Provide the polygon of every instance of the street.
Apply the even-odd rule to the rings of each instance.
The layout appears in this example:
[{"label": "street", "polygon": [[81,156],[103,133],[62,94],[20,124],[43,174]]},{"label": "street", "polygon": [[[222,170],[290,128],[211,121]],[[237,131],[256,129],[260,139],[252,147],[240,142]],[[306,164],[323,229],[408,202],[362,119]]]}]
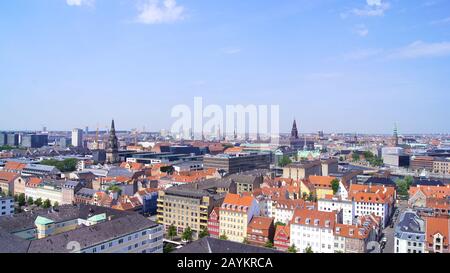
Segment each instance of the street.
[{"label": "street", "polygon": [[394,237],[395,227],[397,224],[399,220],[401,215],[407,208],[407,201],[399,200],[398,204],[396,204],[396,208],[399,212],[396,218],[395,219],[395,223],[393,229],[389,226],[386,227],[383,231],[384,237],[388,238],[387,239],[386,245],[382,251],[384,253],[394,253],[394,241],[395,243]]}]

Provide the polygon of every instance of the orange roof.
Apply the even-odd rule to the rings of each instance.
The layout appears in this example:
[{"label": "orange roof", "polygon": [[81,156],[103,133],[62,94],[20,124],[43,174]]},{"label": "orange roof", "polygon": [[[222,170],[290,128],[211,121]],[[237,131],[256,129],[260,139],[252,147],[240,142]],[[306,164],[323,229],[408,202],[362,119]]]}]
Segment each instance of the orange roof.
[{"label": "orange roof", "polygon": [[35,187],[42,183],[43,181],[43,180],[37,177],[30,177],[26,183],[27,186],[31,187]]},{"label": "orange roof", "polygon": [[444,186],[422,186],[418,185],[418,186],[409,188],[409,192],[410,196],[416,195],[415,194],[419,191],[420,191],[427,197],[440,198],[444,198],[450,195],[450,185]]},{"label": "orange roof", "polygon": [[331,182],[335,179],[336,179],[335,177],[327,176],[309,176],[309,181],[316,187],[324,187],[331,188]]},{"label": "orange roof", "polygon": [[450,237],[449,231],[450,219],[447,217],[425,217],[426,225],[426,239],[428,244],[433,244],[433,236],[439,233],[440,234],[444,237],[443,240],[443,245],[447,245],[448,247],[449,241],[449,235]]},{"label": "orange roof", "polygon": [[126,168],[132,170],[138,171],[143,169],[144,168],[144,164],[140,163],[130,162],[125,162],[121,163],[120,167],[122,168]]},{"label": "orange roof", "polygon": [[355,200],[356,202],[379,203],[393,202],[395,193],[395,187],[388,187],[381,185],[367,185],[351,184],[349,191],[349,198]]},{"label": "orange roof", "polygon": [[274,239],[275,240],[277,240],[278,236],[279,238],[280,236],[289,238],[290,236],[290,225],[282,226],[284,225],[278,225],[276,228]]},{"label": "orange roof", "polygon": [[239,206],[250,207],[252,204],[254,200],[255,199],[251,196],[242,196],[238,194],[236,194],[228,193],[225,198],[223,202],[224,205],[232,205]]},{"label": "orange roof", "polygon": [[19,175],[17,173],[11,172],[0,171],[0,182],[7,182],[8,184],[13,183],[14,179],[18,177]]},{"label": "orange roof", "polygon": [[[248,233],[252,233],[251,230],[254,229],[263,230],[268,231],[273,223],[273,221],[274,219],[270,217],[266,217],[254,216],[248,225]],[[265,234],[266,236],[269,234]]]},{"label": "orange roof", "polygon": [[243,148],[241,147],[231,147],[226,149],[225,149],[224,153],[227,154],[232,154],[239,153],[243,152]]},{"label": "orange roof", "polygon": [[302,209],[295,209],[291,224],[295,224],[313,226],[317,226],[323,228],[334,228],[335,222],[336,212],[325,212],[316,210]]},{"label": "orange roof", "polygon": [[18,162],[13,161],[9,161],[5,163],[4,169],[7,170],[22,171],[26,166],[26,164]]}]

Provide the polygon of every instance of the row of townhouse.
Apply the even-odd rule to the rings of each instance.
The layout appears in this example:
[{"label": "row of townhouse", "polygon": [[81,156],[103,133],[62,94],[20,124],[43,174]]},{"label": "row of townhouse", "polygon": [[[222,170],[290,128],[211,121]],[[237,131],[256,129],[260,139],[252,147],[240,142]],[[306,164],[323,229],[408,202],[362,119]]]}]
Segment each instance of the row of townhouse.
[{"label": "row of townhouse", "polygon": [[360,217],[355,224],[340,224],[338,213],[320,211],[312,209],[297,209],[294,214],[290,224],[285,226],[277,226],[274,238],[274,245],[278,250],[287,251],[289,247],[295,247],[297,252],[303,252],[310,248],[313,252],[322,253],[333,253],[337,252],[352,253],[367,253],[370,242],[379,240],[380,234],[380,224],[381,218],[371,215]]}]

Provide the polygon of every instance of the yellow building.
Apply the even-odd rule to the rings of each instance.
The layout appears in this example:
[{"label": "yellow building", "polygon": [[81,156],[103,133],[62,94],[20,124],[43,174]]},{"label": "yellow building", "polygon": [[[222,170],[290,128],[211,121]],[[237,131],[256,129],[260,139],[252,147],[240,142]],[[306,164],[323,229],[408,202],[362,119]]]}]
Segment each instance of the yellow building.
[{"label": "yellow building", "polygon": [[223,203],[220,209],[219,232],[220,236],[226,236],[228,240],[242,243],[247,236],[247,228],[248,224],[251,220],[254,215],[259,215],[259,208],[256,199],[248,195],[244,196],[239,194],[234,194],[228,193],[225,198]]}]

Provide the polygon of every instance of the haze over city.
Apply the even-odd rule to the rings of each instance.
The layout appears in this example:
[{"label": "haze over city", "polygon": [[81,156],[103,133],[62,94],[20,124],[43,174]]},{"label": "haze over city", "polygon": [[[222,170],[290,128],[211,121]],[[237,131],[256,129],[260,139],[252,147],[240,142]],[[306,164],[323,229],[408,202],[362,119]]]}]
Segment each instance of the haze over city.
[{"label": "haze over city", "polygon": [[0,91],[1,130],[40,130],[44,125],[51,130],[69,130],[75,127],[106,128],[110,119],[115,118],[120,129],[144,128],[155,131],[166,128],[175,120],[170,117],[170,109],[177,104],[192,105],[194,96],[202,96],[206,104],[267,104],[280,104],[280,131],[288,133],[294,116],[298,121],[300,133],[321,130],[333,132],[391,133],[394,123],[398,123],[400,133],[448,133],[450,66],[450,3],[446,1],[375,0],[329,1],[195,1],[181,0],[151,1],[60,0],[56,1],[1,1],[0,6]]}]

